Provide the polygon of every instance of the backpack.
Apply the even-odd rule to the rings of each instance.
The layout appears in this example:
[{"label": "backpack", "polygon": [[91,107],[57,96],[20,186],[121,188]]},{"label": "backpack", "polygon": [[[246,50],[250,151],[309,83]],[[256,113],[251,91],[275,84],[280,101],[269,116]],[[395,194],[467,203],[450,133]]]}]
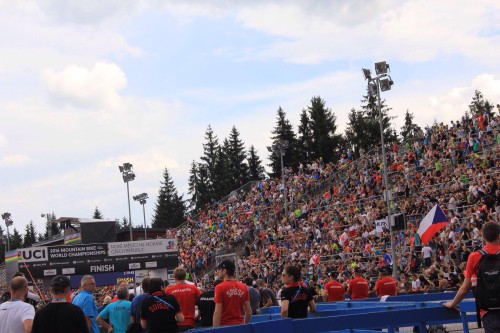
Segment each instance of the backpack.
[{"label": "backpack", "polygon": [[490,309],[500,309],[500,251],[495,254],[490,254],[481,249],[477,252],[480,252],[482,256],[479,262],[479,266],[477,274],[477,284],[475,297],[481,309],[489,310]]}]

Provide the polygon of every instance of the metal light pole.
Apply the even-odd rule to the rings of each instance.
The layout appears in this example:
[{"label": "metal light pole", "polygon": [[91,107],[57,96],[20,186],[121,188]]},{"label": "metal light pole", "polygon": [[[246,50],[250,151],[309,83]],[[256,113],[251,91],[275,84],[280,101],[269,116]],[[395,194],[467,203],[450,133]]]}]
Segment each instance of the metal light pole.
[{"label": "metal light pole", "polygon": [[382,150],[384,185],[385,189],[384,193],[384,197],[387,207],[387,223],[389,227],[390,237],[390,241],[392,256],[392,263],[393,277],[398,280],[397,264],[393,228],[391,218],[391,209],[390,202],[392,199],[392,193],[389,189],[388,173],[385,144],[384,142],[383,117],[381,107],[381,103],[380,90],[385,91],[390,90],[394,83],[388,74],[389,66],[385,61],[381,62],[375,63],[375,68],[377,76],[373,78],[371,76],[371,71],[368,69],[362,69],[365,79],[368,80],[368,91],[371,96],[376,95],[378,108],[380,131]]},{"label": "metal light pole", "polygon": [[290,143],[286,140],[280,140],[276,142],[275,142],[272,147],[267,147],[268,151],[280,156],[281,166],[282,179],[284,190],[284,204],[286,220],[288,221],[288,217],[287,196],[287,190],[284,171],[284,166],[283,157]]},{"label": "metal light pole", "polygon": [[42,212],[41,217],[46,217],[47,221],[47,232],[48,238],[49,240],[52,236],[52,223],[51,223],[53,219],[53,215],[48,213],[47,214],[43,213]]},{"label": "metal light pole", "polygon": [[135,179],[135,175],[132,169],[133,169],[133,165],[129,163],[124,163],[123,166],[119,166],[119,169],[122,174],[123,179],[124,181],[127,185],[127,195],[128,203],[129,219],[129,223],[130,241],[133,241],[133,233],[132,229],[131,212],[130,200],[129,187],[129,182],[134,180]]},{"label": "metal light pole", "polygon": [[11,218],[10,219],[11,214],[7,212],[1,215],[2,218],[5,222],[7,233],[7,251],[10,251],[10,239],[9,226],[13,226],[13,222]]},{"label": "metal light pole", "polygon": [[140,194],[135,196],[132,198],[136,201],[139,201],[140,203],[143,207],[144,225],[144,238],[147,239],[147,235],[145,211],[145,207],[146,201],[148,198],[148,194],[146,193],[142,193]]}]

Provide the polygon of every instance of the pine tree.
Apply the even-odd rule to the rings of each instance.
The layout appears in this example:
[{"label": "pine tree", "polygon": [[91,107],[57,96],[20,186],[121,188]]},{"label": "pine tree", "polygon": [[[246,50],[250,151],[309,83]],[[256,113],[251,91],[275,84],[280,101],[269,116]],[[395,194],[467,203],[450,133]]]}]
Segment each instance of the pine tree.
[{"label": "pine tree", "polygon": [[351,145],[355,147],[355,153],[358,154],[360,148],[366,149],[369,145],[368,141],[368,130],[365,118],[362,111],[358,111],[353,108],[348,115],[348,121],[347,126],[345,131],[345,135],[347,140]]},{"label": "pine tree", "polygon": [[6,235],[4,235],[4,231],[1,225],[0,226],[0,263],[4,263],[6,244]]},{"label": "pine tree", "polygon": [[225,139],[222,147],[217,147],[216,162],[212,176],[214,180],[212,186],[209,190],[209,194],[207,203],[213,204],[221,198],[225,197],[231,190],[231,186],[232,179],[228,176],[229,166],[228,154],[229,152],[229,141]]},{"label": "pine tree", "polygon": [[420,127],[417,124],[413,123],[414,116],[407,108],[405,115],[405,122],[402,128],[400,133],[403,139],[403,142],[406,142],[408,139],[417,137],[418,133],[422,131]]},{"label": "pine tree", "polygon": [[483,95],[480,91],[476,90],[475,91],[475,92],[471,102],[469,105],[469,109],[472,115],[478,114],[479,113],[491,115],[491,111],[493,110],[494,106],[495,105],[491,104],[488,100],[485,100]]},{"label": "pine tree", "polygon": [[242,186],[248,182],[249,177],[249,173],[248,166],[246,163],[246,159],[247,155],[244,146],[244,144],[240,138],[240,134],[238,130],[233,126],[226,146],[226,141],[223,147],[226,147],[226,152],[227,168],[227,175],[229,179],[229,189],[234,190]]},{"label": "pine tree", "polygon": [[52,237],[56,236],[61,235],[62,231],[59,224],[55,221],[57,219],[53,211],[47,218],[47,222],[45,230],[44,237],[45,240],[49,239],[49,234]]},{"label": "pine tree", "polygon": [[334,161],[337,156],[335,156],[335,152],[338,148],[341,140],[341,135],[335,133],[337,128],[336,121],[336,117],[329,108],[326,108],[325,101],[318,96],[314,96],[311,100],[311,104],[308,108],[310,119],[310,127],[313,140],[311,150],[311,159],[317,159],[322,158],[326,162]]},{"label": "pine tree", "polygon": [[306,109],[303,109],[301,114],[300,123],[298,130],[298,143],[297,145],[300,162],[311,162],[310,157],[313,146],[313,134],[311,128],[311,121],[309,117]]},{"label": "pine tree", "polygon": [[23,247],[23,239],[21,235],[17,229],[15,227],[10,235],[10,250],[12,250],[19,249]]},{"label": "pine tree", "polygon": [[[296,151],[297,147],[297,140],[293,128],[288,119],[286,119],[286,114],[280,106],[277,111],[277,123],[271,134],[272,134],[273,146],[279,141],[285,140],[288,141],[288,146],[283,157],[283,163],[285,167],[297,168],[299,161]],[[271,177],[281,177],[281,163],[279,154],[271,152],[269,156],[270,164],[268,165],[272,168]]]},{"label": "pine tree", "polygon": [[249,180],[254,181],[260,180],[264,178],[263,177],[265,171],[263,165],[262,167],[262,162],[257,154],[256,148],[252,145],[251,144],[249,151],[248,159],[247,161],[249,168]]},{"label": "pine tree", "polygon": [[125,229],[129,229],[131,224],[126,216],[125,215],[122,219],[121,224],[121,228]]},{"label": "pine tree", "polygon": [[190,169],[189,186],[188,192],[191,196],[189,207],[195,212],[199,212],[206,204],[210,202],[210,196],[209,191],[207,186],[208,178],[208,174],[206,166],[203,164],[198,164],[193,161]]},{"label": "pine tree", "polygon": [[217,174],[215,170],[217,163],[218,156],[220,145],[217,137],[214,133],[210,125],[209,125],[205,134],[205,143],[203,143],[203,154],[201,158],[205,165],[208,173],[208,181],[207,185],[210,195],[213,191],[214,185],[218,180],[215,175]]},{"label": "pine tree", "polygon": [[103,217],[101,211],[99,210],[97,206],[96,207],[93,214],[93,219],[103,219]]},{"label": "pine tree", "polygon": [[35,227],[32,220],[26,225],[25,232],[25,233],[23,241],[23,246],[25,247],[29,247],[36,242],[36,232]]},{"label": "pine tree", "polygon": [[160,187],[158,197],[158,201],[156,205],[153,220],[152,227],[157,228],[174,228],[185,222],[185,204],[182,195],[179,196],[176,188],[170,176],[167,168],[165,168],[163,175],[163,180]]}]

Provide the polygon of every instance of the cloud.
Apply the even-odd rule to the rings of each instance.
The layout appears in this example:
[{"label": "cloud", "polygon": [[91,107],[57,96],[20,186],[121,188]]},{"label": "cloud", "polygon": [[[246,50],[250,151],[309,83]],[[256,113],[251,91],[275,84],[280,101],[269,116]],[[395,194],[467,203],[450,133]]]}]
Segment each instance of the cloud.
[{"label": "cloud", "polygon": [[59,103],[85,107],[94,107],[115,110],[120,110],[124,105],[118,92],[126,86],[127,80],[124,72],[115,64],[99,62],[89,69],[74,65],[69,66],[61,71],[57,72],[52,69],[48,69],[43,72],[42,79],[45,86],[52,99]]},{"label": "cloud", "polygon": [[11,155],[3,156],[0,161],[0,167],[16,167],[25,166],[30,164],[34,162],[29,156],[22,154],[14,154],[16,155]]}]

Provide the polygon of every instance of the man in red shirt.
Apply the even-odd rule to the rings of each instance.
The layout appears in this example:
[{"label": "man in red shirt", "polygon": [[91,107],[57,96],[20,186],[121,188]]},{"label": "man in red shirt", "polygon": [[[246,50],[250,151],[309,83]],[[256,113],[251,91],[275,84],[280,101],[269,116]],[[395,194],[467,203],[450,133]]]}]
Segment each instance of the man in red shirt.
[{"label": "man in red shirt", "polygon": [[328,273],[330,279],[324,286],[323,296],[323,300],[326,302],[341,301],[345,300],[344,299],[345,290],[343,284],[337,281],[337,272],[331,271],[333,272]]},{"label": "man in red shirt", "polygon": [[[235,265],[233,261],[226,259],[219,264],[216,271],[219,278],[225,280],[216,286],[214,295],[215,309],[213,317],[213,327],[221,326],[242,324],[250,322],[252,313],[248,289],[246,285],[236,280],[234,276],[235,272]],[[242,309],[244,309],[245,318],[243,319]]]},{"label": "man in red shirt", "polygon": [[165,293],[174,296],[179,304],[185,321],[178,325],[179,332],[183,332],[195,327],[195,316],[196,302],[201,294],[201,291],[196,286],[185,281],[186,275],[186,270],[182,267],[178,267],[174,269],[174,276],[175,284],[170,285],[166,288]]},{"label": "man in red shirt", "polygon": [[[472,277],[477,275],[479,268],[479,262],[482,256],[481,252],[475,251],[469,255],[464,274],[465,278],[463,283],[452,301],[447,302],[443,304],[445,307],[458,310],[458,305],[466,296],[472,285]],[[485,243],[483,250],[490,254],[497,254],[500,250],[500,242],[499,238],[500,234],[500,225],[494,222],[488,222],[483,225],[482,232],[483,240]],[[485,333],[500,332],[500,310],[489,310],[481,309],[480,313],[482,320]]]},{"label": "man in red shirt", "polygon": [[397,296],[397,281],[388,274],[388,270],[385,266],[379,270],[379,278],[377,281],[373,290],[377,295],[377,297],[381,297],[386,295],[393,296]]},{"label": "man in red shirt", "polygon": [[368,295],[369,289],[367,280],[363,278],[363,273],[361,268],[357,267],[355,269],[355,278],[350,281],[347,292],[346,294],[350,296],[352,300],[359,299],[363,299],[368,298]]}]

